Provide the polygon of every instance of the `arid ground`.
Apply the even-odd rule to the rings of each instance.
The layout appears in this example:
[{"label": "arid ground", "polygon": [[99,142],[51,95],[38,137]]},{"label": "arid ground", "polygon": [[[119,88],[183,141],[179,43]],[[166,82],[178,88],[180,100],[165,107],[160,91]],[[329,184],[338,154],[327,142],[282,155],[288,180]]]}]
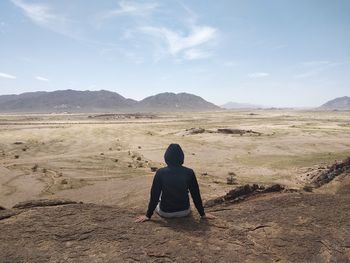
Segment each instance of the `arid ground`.
[{"label": "arid ground", "polygon": [[[117,256],[124,260],[166,261],[195,262],[214,262],[215,254],[223,263],[232,256],[231,251],[238,252],[236,261],[292,262],[350,262],[349,225],[345,219],[349,217],[350,183],[348,174],[344,174],[310,193],[304,191],[314,175],[333,164],[350,156],[350,112],[332,111],[310,111],[254,110],[248,111],[235,111],[192,113],[134,114],[52,114],[0,115],[0,206],[9,209],[19,202],[40,199],[67,199],[85,204],[65,205],[55,208],[41,208],[42,220],[64,232],[57,223],[58,210],[65,207],[64,214],[74,207],[83,213],[72,219],[79,223],[82,215],[91,219],[99,214],[105,215],[103,220],[112,230],[114,222],[111,213],[125,216],[118,221],[117,235],[136,242],[129,246],[120,239],[111,242],[119,249],[108,255],[107,236],[99,232],[106,244],[99,243],[100,247],[86,244],[86,249],[93,249],[94,258],[88,253],[79,255],[97,262],[114,262],[112,257]],[[224,208],[208,208],[220,218],[196,230],[196,213],[188,226],[193,226],[194,230],[182,229],[180,221],[173,221],[168,228],[147,223],[145,228],[132,224],[132,217],[145,212],[154,171],[163,165],[163,154],[169,143],[179,143],[185,151],[185,165],[194,169],[205,201],[225,195],[228,191],[241,185],[250,184],[268,185],[279,184],[296,192],[266,195]],[[193,249],[178,249],[186,254],[184,258],[175,252],[159,254],[152,245],[150,250],[142,246],[140,236],[155,230],[160,232],[152,235],[156,244],[174,241],[174,246],[181,243],[182,233]],[[57,262],[69,261],[74,262],[74,258],[48,250],[40,256],[40,251],[34,254],[12,250],[2,244],[6,256],[16,261],[35,260],[35,254],[43,262],[50,260]],[[29,218],[38,222],[38,210],[33,209],[24,213],[10,212],[15,215],[1,221],[0,230],[15,243],[15,237],[9,235]],[[200,255],[200,246],[206,239],[206,252]],[[277,238],[281,241],[266,241],[266,235]],[[304,242],[309,249],[304,251],[297,242]],[[166,238],[167,231],[175,236],[175,241]],[[128,228],[133,229],[133,236],[125,237]],[[36,240],[45,247],[49,240]],[[61,243],[49,243],[53,246],[66,246]],[[201,232],[207,237],[204,241],[199,237]],[[157,224],[164,224],[159,218],[155,217]],[[48,210],[52,211],[54,218],[49,218]],[[141,250],[135,251],[135,245],[141,246]],[[295,251],[289,244],[295,244]],[[67,253],[74,253],[67,247]],[[75,251],[80,249],[73,245]],[[313,235],[314,239],[306,238]]]}]

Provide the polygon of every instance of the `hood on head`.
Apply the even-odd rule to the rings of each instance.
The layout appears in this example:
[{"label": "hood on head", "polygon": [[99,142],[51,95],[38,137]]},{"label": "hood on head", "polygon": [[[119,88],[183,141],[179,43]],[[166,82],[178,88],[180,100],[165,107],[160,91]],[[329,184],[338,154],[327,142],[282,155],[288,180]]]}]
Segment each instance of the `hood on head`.
[{"label": "hood on head", "polygon": [[179,144],[170,144],[167,149],[164,155],[164,157],[165,161],[168,166],[181,166],[184,162],[184,154]]}]

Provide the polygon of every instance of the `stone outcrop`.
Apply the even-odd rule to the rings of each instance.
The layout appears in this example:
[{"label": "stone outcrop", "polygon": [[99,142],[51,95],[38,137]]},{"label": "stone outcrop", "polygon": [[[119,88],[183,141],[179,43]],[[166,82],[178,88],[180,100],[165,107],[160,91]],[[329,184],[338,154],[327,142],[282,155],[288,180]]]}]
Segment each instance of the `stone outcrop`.
[{"label": "stone outcrop", "polygon": [[[276,184],[269,186],[259,185],[255,184],[249,185],[251,184],[245,184],[247,185],[240,186],[231,190],[225,195],[214,199],[208,200],[205,204],[206,207],[211,207],[219,204],[226,203],[234,203],[245,200],[246,199],[250,197],[258,194],[276,192],[282,192],[285,190],[284,186],[280,185],[281,184]],[[294,191],[292,190],[287,190],[290,191]]]},{"label": "stone outcrop", "polygon": [[[245,202],[218,204],[206,210],[217,216],[216,220],[200,220],[195,210],[190,217],[175,219],[162,219],[155,215],[151,221],[140,224],[134,223],[135,217],[145,211],[133,211],[116,207],[77,203],[57,203],[51,206],[15,206],[20,208],[7,209],[0,211],[0,216],[7,212],[7,217],[0,220],[0,262],[163,262],[350,262],[350,195],[305,193],[294,193],[287,192],[279,194],[266,193],[248,198]],[[272,191],[279,190],[277,186],[268,189]],[[233,191],[230,195],[235,196],[239,191]],[[246,187],[241,191],[252,191]],[[256,185],[250,188],[257,190]]]},{"label": "stone outcrop", "polygon": [[350,157],[349,157],[344,160],[340,162],[338,162],[332,165],[326,169],[321,171],[317,174],[313,176],[311,183],[311,187],[312,186],[316,188],[328,183],[341,174],[345,173],[346,172],[350,172]]},{"label": "stone outcrop", "polygon": [[32,200],[21,202],[15,205],[13,208],[20,209],[22,209],[36,207],[55,206],[69,204],[75,204],[76,202],[69,200],[64,200],[46,199],[41,199],[39,200]]}]

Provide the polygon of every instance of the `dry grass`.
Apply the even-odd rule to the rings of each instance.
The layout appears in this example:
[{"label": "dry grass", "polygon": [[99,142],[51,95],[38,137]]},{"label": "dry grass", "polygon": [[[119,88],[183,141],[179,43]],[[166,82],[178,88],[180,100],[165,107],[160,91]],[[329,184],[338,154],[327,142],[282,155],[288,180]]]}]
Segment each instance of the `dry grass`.
[{"label": "dry grass", "polygon": [[[237,184],[250,183],[282,183],[292,187],[303,188],[300,179],[307,168],[331,163],[350,155],[350,147],[349,112],[267,111],[233,111],[229,112],[183,113],[161,114],[152,118],[106,120],[90,118],[88,114],[57,115],[53,114],[41,115],[0,115],[0,195],[1,205],[9,206],[19,201],[41,197],[63,197],[81,201],[139,207],[146,204],[154,171],[163,165],[163,153],[169,143],[181,143],[186,155],[185,165],[193,168],[196,172],[205,198],[221,195],[232,186],[226,184],[228,172],[235,172]],[[183,130],[200,127],[209,130],[224,128],[251,130],[262,133],[261,136],[231,134],[203,133],[191,135],[184,135]]]}]

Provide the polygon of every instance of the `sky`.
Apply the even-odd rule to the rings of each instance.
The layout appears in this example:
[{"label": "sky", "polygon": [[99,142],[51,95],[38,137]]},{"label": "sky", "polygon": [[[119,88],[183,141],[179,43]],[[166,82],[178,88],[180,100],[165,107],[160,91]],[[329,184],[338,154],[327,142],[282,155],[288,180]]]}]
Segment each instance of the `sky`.
[{"label": "sky", "polygon": [[125,97],[139,100],[161,92],[185,92],[195,94],[219,105],[229,101],[279,107],[314,107],[336,97],[350,96],[350,0],[342,0],[189,0],[122,1],[114,0],[95,1],[77,0],[0,0],[0,95],[37,91],[49,91],[66,89],[85,90],[109,90],[117,92]]}]

